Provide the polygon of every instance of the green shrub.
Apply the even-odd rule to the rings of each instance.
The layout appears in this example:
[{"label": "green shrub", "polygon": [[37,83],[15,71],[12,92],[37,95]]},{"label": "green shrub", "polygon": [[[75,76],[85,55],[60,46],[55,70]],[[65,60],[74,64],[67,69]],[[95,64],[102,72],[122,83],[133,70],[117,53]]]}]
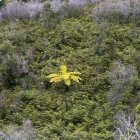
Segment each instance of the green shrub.
[{"label": "green shrub", "polygon": [[5,87],[10,88],[19,84],[19,77],[20,75],[18,71],[18,64],[16,59],[12,56],[8,56],[4,61],[2,64],[1,71],[1,73],[0,78],[2,82]]},{"label": "green shrub", "polygon": [[1,0],[0,3],[0,8],[5,5],[5,0]]},{"label": "green shrub", "polygon": [[140,105],[139,103],[136,107],[136,112],[139,113],[140,113]]}]

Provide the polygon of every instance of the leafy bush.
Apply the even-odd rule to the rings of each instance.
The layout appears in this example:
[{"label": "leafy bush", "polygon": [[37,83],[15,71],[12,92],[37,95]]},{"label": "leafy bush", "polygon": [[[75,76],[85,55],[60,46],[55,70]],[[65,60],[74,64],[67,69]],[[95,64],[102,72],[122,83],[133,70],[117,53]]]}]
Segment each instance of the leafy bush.
[{"label": "leafy bush", "polygon": [[0,8],[5,5],[5,0],[1,0],[0,3]]},{"label": "leafy bush", "polygon": [[4,86],[8,87],[9,88],[17,85],[18,83],[19,85],[19,78],[25,75],[29,72],[28,67],[28,65],[26,61],[21,59],[18,55],[8,55],[3,62],[2,65],[0,78]]},{"label": "leafy bush", "polygon": [[0,77],[3,84],[5,86],[9,88],[14,86],[18,84],[19,82],[19,73],[16,71],[14,70],[18,69],[18,65],[15,59],[15,58],[8,57],[3,63],[3,67],[2,68]]},{"label": "leafy bush", "polygon": [[140,105],[139,103],[136,107],[136,112],[140,114]]}]

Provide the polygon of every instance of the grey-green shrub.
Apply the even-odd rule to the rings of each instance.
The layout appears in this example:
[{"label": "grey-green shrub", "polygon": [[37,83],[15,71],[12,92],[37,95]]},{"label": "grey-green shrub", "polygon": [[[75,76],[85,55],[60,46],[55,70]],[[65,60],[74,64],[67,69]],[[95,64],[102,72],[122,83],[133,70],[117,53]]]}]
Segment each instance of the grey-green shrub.
[{"label": "grey-green shrub", "polygon": [[124,92],[127,86],[133,81],[133,77],[135,76],[135,68],[132,66],[126,66],[121,62],[116,62],[118,61],[114,62],[112,68],[110,72],[108,72],[109,81],[111,85],[111,88],[108,94],[108,98],[109,100],[112,104],[116,104],[117,102],[121,100],[124,94]]}]

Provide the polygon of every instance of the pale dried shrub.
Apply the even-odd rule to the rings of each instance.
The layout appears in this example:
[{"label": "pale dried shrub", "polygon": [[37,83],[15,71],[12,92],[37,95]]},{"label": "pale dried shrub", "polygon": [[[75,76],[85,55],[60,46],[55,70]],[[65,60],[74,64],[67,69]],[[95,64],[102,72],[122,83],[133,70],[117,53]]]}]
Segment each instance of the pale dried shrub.
[{"label": "pale dried shrub", "polygon": [[68,4],[69,2],[69,6],[70,5],[84,6],[87,4],[92,3],[96,4],[97,3],[104,1],[102,0],[69,0]]},{"label": "pale dried shrub", "polygon": [[125,21],[128,18],[132,20],[136,20],[135,19],[140,17],[140,0],[106,0],[102,2],[101,2],[97,5],[94,7],[93,11],[93,15],[96,17],[103,17],[107,18],[111,16],[112,14],[116,14],[122,18],[123,17]]},{"label": "pale dried shrub", "polygon": [[140,138],[140,131],[138,129],[138,122],[137,120],[138,116],[135,116],[129,115],[123,112],[118,112],[116,116],[115,115],[116,123],[116,127],[115,125],[116,130],[114,134],[113,133],[114,139],[115,140],[139,140]]},{"label": "pale dried shrub", "polygon": [[68,2],[69,5],[80,6],[84,6],[90,2],[90,0],[69,0],[69,4]]},{"label": "pale dried shrub", "polygon": [[4,20],[5,19],[14,19],[19,18],[24,19],[28,19],[38,15],[43,9],[43,3],[42,3],[38,1],[32,1],[25,3],[26,2],[17,1],[13,1],[9,3],[7,3],[7,5],[0,10],[0,21]]},{"label": "pale dried shrub", "polygon": [[52,10],[56,12],[60,10],[62,7],[63,6],[65,5],[65,2],[60,0],[53,0],[50,2],[51,8]]},{"label": "pale dried shrub", "polygon": [[68,2],[61,0],[52,0],[50,3],[52,10],[56,12],[57,11],[61,10],[62,7],[68,5],[66,6],[77,7],[83,7],[90,3],[96,3],[102,0],[68,0]]},{"label": "pale dried shrub", "polygon": [[115,62],[114,62],[111,69],[108,73],[109,83],[110,81],[111,87],[111,88],[108,94],[108,98],[109,100],[112,104],[116,104],[117,102],[121,100],[124,94],[124,92],[127,86],[133,82],[133,78],[135,75],[136,74],[135,69],[133,66],[126,66],[122,63],[117,61]]},{"label": "pale dried shrub", "polygon": [[22,126],[17,126],[19,127],[11,125],[10,125],[6,127],[6,132],[2,132],[1,130],[0,135],[0,139],[3,140],[38,140],[37,136],[30,120],[28,119],[24,121]]}]

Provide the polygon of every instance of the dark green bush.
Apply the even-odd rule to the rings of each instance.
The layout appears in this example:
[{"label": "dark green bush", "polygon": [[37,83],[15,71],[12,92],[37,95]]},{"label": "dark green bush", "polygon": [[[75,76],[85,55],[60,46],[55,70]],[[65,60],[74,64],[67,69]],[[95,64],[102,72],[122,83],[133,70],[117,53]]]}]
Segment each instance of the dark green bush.
[{"label": "dark green bush", "polygon": [[1,68],[2,66],[1,70],[1,73],[0,78],[2,82],[5,87],[10,88],[19,84],[19,77],[20,75],[18,69],[18,64],[16,59],[12,56],[7,56],[9,57],[5,58],[4,63],[3,61]]},{"label": "dark green bush", "polygon": [[0,8],[5,5],[5,0],[1,0],[0,3]]}]

